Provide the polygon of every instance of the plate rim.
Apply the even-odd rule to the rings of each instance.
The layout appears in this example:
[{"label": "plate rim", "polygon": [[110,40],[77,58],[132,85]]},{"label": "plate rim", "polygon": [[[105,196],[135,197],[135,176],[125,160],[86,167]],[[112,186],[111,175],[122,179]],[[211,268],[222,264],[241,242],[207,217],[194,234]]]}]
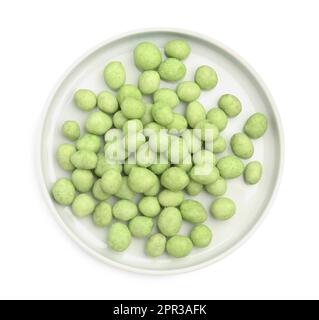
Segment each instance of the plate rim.
[{"label": "plate rim", "polygon": [[[262,223],[268,214],[277,196],[283,174],[284,154],[285,145],[282,121],[277,107],[271,94],[268,88],[262,79],[252,66],[247,61],[234,51],[220,42],[210,37],[195,31],[179,28],[149,28],[137,29],[119,34],[109,38],[99,43],[77,58],[62,74],[51,91],[44,105],[40,119],[37,138],[36,149],[36,169],[38,181],[47,204],[52,214],[60,226],[65,230],[69,237],[75,241],[75,243],[85,251],[102,262],[117,269],[143,274],[154,275],[165,275],[180,274],[193,271],[207,267],[223,259],[235,251],[245,243],[254,233]],[[53,204],[50,194],[47,190],[42,163],[42,147],[43,133],[47,115],[56,92],[63,82],[73,69],[85,59],[96,51],[109,44],[120,39],[153,32],[162,33],[176,33],[200,39],[210,43],[216,47],[232,56],[250,72],[262,90],[269,102],[275,117],[274,117],[278,130],[278,143],[279,147],[278,164],[278,173],[273,191],[270,198],[260,216],[251,228],[232,246],[217,256],[195,265],[168,270],[154,270],[126,265],[101,255],[82,241],[64,222],[58,213]]]}]

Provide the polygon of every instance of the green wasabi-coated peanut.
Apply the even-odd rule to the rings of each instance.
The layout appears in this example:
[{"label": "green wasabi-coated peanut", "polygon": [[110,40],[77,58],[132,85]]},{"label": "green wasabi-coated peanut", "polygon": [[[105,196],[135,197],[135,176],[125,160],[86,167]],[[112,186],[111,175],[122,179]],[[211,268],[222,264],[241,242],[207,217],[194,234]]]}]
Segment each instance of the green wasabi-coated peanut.
[{"label": "green wasabi-coated peanut", "polygon": [[192,242],[188,237],[179,235],[177,235],[170,238],[167,242],[166,247],[167,253],[171,256],[178,258],[182,258],[185,257],[190,254],[193,248],[193,246]]},{"label": "green wasabi-coated peanut", "polygon": [[103,112],[99,111],[95,111],[97,112],[92,112],[87,119],[85,123],[85,127],[87,131],[88,132],[97,135],[104,135],[112,126],[112,118],[108,115]]},{"label": "green wasabi-coated peanut", "polygon": [[219,136],[216,140],[216,141],[213,142],[213,152],[216,153],[221,153],[225,151],[227,147],[227,143],[225,139],[223,137]]},{"label": "green wasabi-coated peanut", "polygon": [[233,153],[237,156],[241,158],[246,159],[251,158],[254,152],[254,148],[253,144],[247,135],[243,133],[237,133],[232,136],[230,143]]},{"label": "green wasabi-coated peanut", "polygon": [[112,195],[117,193],[121,186],[122,181],[122,177],[120,173],[116,170],[112,169],[108,170],[103,174],[103,175],[101,179],[101,186],[103,191],[108,194]]},{"label": "green wasabi-coated peanut", "polygon": [[155,178],[157,178],[155,184],[148,190],[144,192],[144,195],[147,196],[155,196],[159,193],[161,186],[160,182],[158,177]]},{"label": "green wasabi-coated peanut", "polygon": [[136,155],[136,161],[138,166],[143,167],[150,167],[156,160],[157,156],[155,152],[151,150],[148,143],[145,143],[138,148]]},{"label": "green wasabi-coated peanut", "polygon": [[126,122],[128,120],[124,115],[122,111],[118,111],[114,114],[113,119],[113,123],[115,128],[122,129],[123,126]]},{"label": "green wasabi-coated peanut", "polygon": [[150,188],[152,188],[157,181],[158,180],[156,175],[150,170],[146,168],[134,167],[133,167],[130,172],[128,178],[128,182],[130,189],[137,193],[143,193],[147,192]]},{"label": "green wasabi-coated peanut", "polygon": [[54,184],[52,188],[52,193],[53,197],[57,203],[64,206],[71,205],[75,197],[76,193],[75,189],[72,183],[69,179],[63,178],[59,178]]},{"label": "green wasabi-coated peanut", "polygon": [[228,117],[234,117],[238,115],[241,112],[242,108],[241,103],[238,98],[231,94],[226,94],[222,96],[221,96],[218,102],[218,106],[226,113]]},{"label": "green wasabi-coated peanut", "polygon": [[176,89],[177,94],[180,100],[188,103],[194,101],[198,99],[201,93],[200,88],[195,82],[189,81],[186,81],[179,83]]},{"label": "green wasabi-coated peanut", "polygon": [[95,202],[92,196],[89,195],[85,193],[83,193],[76,196],[72,204],[72,211],[74,215],[81,218],[86,217],[92,214],[95,208]]},{"label": "green wasabi-coated peanut", "polygon": [[213,183],[219,178],[219,171],[216,167],[209,164],[204,163],[204,164],[195,165],[191,170],[190,173],[190,178],[194,181],[200,184],[205,185]]},{"label": "green wasabi-coated peanut", "polygon": [[155,132],[159,132],[160,130],[166,128],[161,125],[155,122],[151,122],[147,124],[144,128],[144,132],[148,132],[152,133]]},{"label": "green wasabi-coated peanut", "polygon": [[101,153],[97,155],[98,158],[96,167],[94,171],[95,175],[99,177],[102,177],[105,172],[110,169],[113,169],[121,173],[123,169],[122,165],[118,163],[110,163],[106,161],[105,156],[103,153]]},{"label": "green wasabi-coated peanut", "polygon": [[159,216],[157,221],[157,225],[161,233],[168,237],[174,236],[175,235],[180,231],[182,224],[182,217],[180,212],[177,208],[171,207],[167,207],[162,210],[162,211]]},{"label": "green wasabi-coated peanut", "polygon": [[113,114],[119,109],[119,105],[117,100],[115,96],[114,96],[110,93],[106,91],[104,91],[100,93],[97,98],[97,104],[98,108],[102,111],[111,114]]},{"label": "green wasabi-coated peanut", "polygon": [[149,146],[152,151],[158,153],[164,152],[168,149],[169,143],[169,137],[166,131],[162,130],[158,131],[160,132],[153,132],[151,136],[150,134],[149,141]]},{"label": "green wasabi-coated peanut", "polygon": [[150,196],[146,196],[141,199],[138,204],[139,211],[145,216],[150,217],[154,217],[158,215],[160,213],[161,209],[159,202],[157,198],[158,197]]},{"label": "green wasabi-coated peanut", "polygon": [[110,195],[103,191],[102,187],[101,186],[101,179],[98,179],[94,184],[93,186],[92,193],[95,199],[96,199],[100,201],[104,201],[110,198],[111,195]]},{"label": "green wasabi-coated peanut", "polygon": [[127,133],[131,134],[139,132],[143,130],[143,125],[141,120],[137,119],[133,119],[126,121],[123,126],[122,130],[123,130],[124,135],[129,134]]},{"label": "green wasabi-coated peanut", "polygon": [[145,111],[145,104],[140,100],[136,99],[132,97],[128,97],[122,102],[120,106],[123,114],[127,119],[138,119],[142,117],[144,115]]},{"label": "green wasabi-coated peanut", "polygon": [[214,196],[221,196],[225,194],[227,190],[227,185],[226,180],[220,177],[215,181],[216,182],[206,185],[205,186],[205,190],[210,194]]},{"label": "green wasabi-coated peanut", "polygon": [[215,165],[215,156],[211,151],[205,150],[201,150],[193,154],[193,160],[194,164],[198,165],[207,164],[211,165]]},{"label": "green wasabi-coated peanut", "polygon": [[73,145],[69,144],[63,144],[58,147],[56,155],[57,161],[60,167],[67,171],[71,171],[75,168],[71,161],[71,158],[74,153],[75,155],[76,149]]},{"label": "green wasabi-coated peanut", "polygon": [[103,75],[104,77],[105,82],[112,90],[116,90],[120,88],[125,83],[126,77],[126,73],[124,67],[121,62],[117,61],[113,61],[113,62],[108,63],[104,69]]},{"label": "green wasabi-coated peanut", "polygon": [[189,178],[185,171],[177,167],[171,167],[164,172],[161,177],[161,183],[163,187],[169,190],[174,191],[180,191],[184,189],[188,184],[189,182]]},{"label": "green wasabi-coated peanut", "polygon": [[62,132],[65,137],[71,141],[74,141],[78,139],[80,135],[80,129],[79,124],[75,121],[68,120],[70,121],[65,121],[62,128]]},{"label": "green wasabi-coated peanut", "polygon": [[175,82],[179,80],[183,79],[186,74],[186,68],[184,64],[179,60],[174,58],[169,58],[165,60],[160,64],[158,71],[159,74],[161,79],[170,82]]},{"label": "green wasabi-coated peanut", "polygon": [[101,140],[99,136],[92,134],[85,134],[77,140],[76,144],[76,148],[79,150],[85,150],[95,152],[95,153],[98,152],[101,146]]},{"label": "green wasabi-coated peanut", "polygon": [[142,73],[141,73],[138,79],[138,86],[140,90],[144,95],[148,95],[152,94],[157,90],[159,89],[160,83],[160,78],[159,73],[153,70],[149,70]]},{"label": "green wasabi-coated peanut", "polygon": [[243,163],[238,157],[234,156],[226,156],[218,160],[217,165],[216,165],[220,173],[221,177],[225,178],[226,179],[232,179],[238,177],[243,173],[244,169],[244,165]]},{"label": "green wasabi-coated peanut", "polygon": [[126,250],[129,246],[131,242],[132,237],[130,232],[128,228],[125,224],[118,222],[113,224],[112,224],[108,232],[107,239],[107,243],[109,247],[113,250],[118,252],[122,252]]},{"label": "green wasabi-coated peanut", "polygon": [[213,217],[218,220],[227,220],[229,219],[235,214],[236,210],[236,206],[233,200],[223,197],[215,200],[211,205],[210,210]]},{"label": "green wasabi-coated peanut", "polygon": [[147,103],[146,105],[145,103],[145,110],[144,114],[141,119],[142,124],[145,125],[149,124],[149,123],[153,122],[152,111],[151,113],[152,108],[152,104]]},{"label": "green wasabi-coated peanut", "polygon": [[139,44],[138,44],[134,50],[134,61],[137,68],[141,70],[155,70],[160,64],[162,60],[162,56],[160,51],[158,47],[152,43],[148,42],[143,42]]},{"label": "green wasabi-coated peanut", "polygon": [[202,248],[206,247],[211,243],[212,239],[212,233],[208,226],[207,226],[203,224],[199,224],[201,225],[194,226],[191,231],[190,236],[191,239],[194,246],[197,247]]},{"label": "green wasabi-coated peanut", "polygon": [[174,136],[170,136],[169,139],[169,143],[168,148],[165,154],[170,163],[174,164],[178,164],[185,163],[187,159],[189,154],[188,152],[188,148],[183,138]]},{"label": "green wasabi-coated peanut", "polygon": [[95,93],[90,90],[86,89],[79,89],[81,90],[77,90],[74,95],[74,101],[77,107],[78,107],[82,110],[87,111],[89,111],[95,108],[97,103],[97,99]]},{"label": "green wasabi-coated peanut", "polygon": [[194,196],[198,195],[203,189],[203,185],[199,183],[192,180],[190,180],[190,181],[187,187],[186,186],[186,191],[189,195]]},{"label": "green wasabi-coated peanut", "polygon": [[116,202],[113,207],[113,214],[116,219],[123,221],[128,221],[135,217],[138,213],[138,210],[136,204],[133,202],[132,201],[123,199]]},{"label": "green wasabi-coated peanut", "polygon": [[226,114],[222,109],[218,108],[213,108],[209,110],[206,116],[206,117],[209,122],[213,124],[217,127],[219,131],[223,131],[226,127],[228,123],[228,118]]},{"label": "green wasabi-coated peanut", "polygon": [[169,131],[170,134],[179,134],[186,130],[188,125],[187,121],[185,117],[178,113],[173,113],[173,119],[166,127]]},{"label": "green wasabi-coated peanut", "polygon": [[260,113],[256,113],[251,116],[250,116],[246,122],[244,127],[244,131],[249,137],[253,139],[257,139],[264,135],[268,127],[268,122],[267,118],[264,114]]},{"label": "green wasabi-coated peanut", "polygon": [[153,222],[152,218],[147,217],[143,216],[135,216],[129,223],[129,229],[132,235],[137,238],[143,238],[149,236],[152,231],[153,226]]},{"label": "green wasabi-coated peanut", "polygon": [[72,164],[78,169],[86,169],[88,170],[95,169],[97,162],[97,156],[94,152],[86,150],[80,150],[72,154],[71,159]]},{"label": "green wasabi-coated peanut", "polygon": [[125,174],[128,175],[129,175],[130,172],[133,167],[137,167],[138,166],[134,163],[125,163],[123,167],[124,171]]},{"label": "green wasabi-coated peanut", "polygon": [[165,126],[169,124],[169,123],[173,121],[174,115],[171,108],[169,106],[162,102],[157,102],[153,104],[152,111],[152,116],[155,121],[159,124],[163,126]]},{"label": "green wasabi-coated peanut", "polygon": [[123,175],[121,185],[119,189],[115,194],[115,195],[118,199],[131,200],[135,197],[136,193],[131,190],[128,185],[128,177],[124,176]]},{"label": "green wasabi-coated peanut", "polygon": [[194,102],[189,103],[186,109],[186,118],[190,127],[193,128],[197,125],[196,124],[206,119],[206,114],[205,109],[202,104],[197,101],[192,101]]},{"label": "green wasabi-coated peanut", "polygon": [[94,212],[93,213],[93,221],[95,225],[102,228],[106,227],[111,224],[112,220],[112,207],[109,203],[105,202],[100,202],[95,208]]},{"label": "green wasabi-coated peanut", "polygon": [[153,98],[154,103],[158,102],[162,102],[164,103],[173,109],[174,108],[180,103],[180,101],[175,91],[171,89],[167,88],[160,88],[154,93]]},{"label": "green wasabi-coated peanut", "polygon": [[183,219],[191,223],[197,224],[198,223],[203,223],[207,218],[207,214],[205,209],[200,202],[193,200],[187,199],[182,202],[180,206],[180,211]]},{"label": "green wasabi-coated peanut", "polygon": [[202,120],[197,123],[194,129],[194,134],[203,141],[215,141],[219,136],[219,131],[216,125],[215,125],[211,123],[207,120]]},{"label": "green wasabi-coated peanut", "polygon": [[147,255],[151,257],[158,257],[162,255],[165,251],[166,243],[166,237],[160,233],[159,233],[152,235],[147,241],[145,250]]},{"label": "green wasabi-coated peanut", "polygon": [[83,193],[88,192],[90,191],[94,183],[94,177],[91,171],[89,170],[88,170],[77,169],[73,171],[71,178],[72,182],[74,186],[78,191]]},{"label": "green wasabi-coated peanut", "polygon": [[259,182],[262,176],[262,166],[260,162],[258,161],[254,161],[247,164],[244,171],[244,179],[247,184],[249,184],[253,185]]},{"label": "green wasabi-coated peanut", "polygon": [[166,169],[170,167],[170,164],[168,163],[154,163],[156,164],[152,164],[149,169],[154,173],[157,175],[161,175]]},{"label": "green wasabi-coated peanut", "polygon": [[218,80],[218,78],[215,70],[209,66],[204,65],[199,67],[196,71],[195,76],[195,81],[199,86],[202,90],[210,90],[216,87]]},{"label": "green wasabi-coated peanut", "polygon": [[123,101],[127,98],[134,98],[138,100],[140,100],[142,99],[142,95],[140,91],[136,86],[129,84],[124,84],[120,89],[117,94],[117,99],[119,104],[121,105]]},{"label": "green wasabi-coated peanut", "polygon": [[189,45],[186,41],[178,39],[176,40],[172,40],[166,43],[164,49],[166,56],[171,58],[175,58],[179,60],[183,60],[187,58],[189,56],[191,49]]},{"label": "green wasabi-coated peanut", "polygon": [[161,206],[166,207],[177,207],[181,204],[184,199],[184,192],[182,191],[173,191],[165,189],[158,194],[158,199]]}]

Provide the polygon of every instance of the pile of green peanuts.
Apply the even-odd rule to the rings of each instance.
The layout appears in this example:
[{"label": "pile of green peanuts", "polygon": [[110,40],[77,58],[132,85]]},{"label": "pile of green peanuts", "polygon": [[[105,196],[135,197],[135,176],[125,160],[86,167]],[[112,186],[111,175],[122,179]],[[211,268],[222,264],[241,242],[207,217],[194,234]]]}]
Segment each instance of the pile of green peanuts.
[{"label": "pile of green peanuts", "polygon": [[[224,196],[227,190],[227,180],[242,176],[246,184],[251,185],[258,183],[262,176],[262,164],[258,161],[245,162],[254,155],[254,140],[263,136],[267,129],[268,123],[266,116],[260,113],[252,114],[246,121],[241,132],[234,133],[230,140],[232,154],[218,156],[226,151],[228,143],[221,134],[229,122],[241,113],[242,105],[238,97],[228,93],[221,96],[216,106],[207,111],[198,100],[203,91],[213,90],[219,82],[216,71],[208,65],[198,66],[193,81],[182,81],[187,71],[184,61],[192,53],[189,44],[180,38],[166,43],[163,54],[157,46],[149,42],[138,43],[133,52],[134,62],[140,73],[135,85],[126,83],[126,70],[120,61],[112,61],[106,65],[102,75],[109,89],[97,94],[87,89],[77,90],[74,95],[74,105],[88,114],[84,126],[85,132],[81,134],[80,124],[70,119],[62,125],[62,134],[70,141],[59,146],[57,150],[57,161],[60,167],[70,173],[70,177],[58,179],[52,187],[52,196],[57,203],[63,206],[70,206],[74,215],[81,218],[90,216],[97,227],[104,228],[109,227],[106,236],[108,247],[115,251],[122,252],[128,248],[133,238],[146,238],[145,253],[151,257],[158,257],[165,253],[176,258],[186,257],[194,247],[201,248],[207,247],[212,241],[213,233],[205,223],[209,215],[201,203],[191,198],[204,191],[214,197],[210,209],[211,218],[222,221],[230,219],[236,212],[235,201]],[[180,234],[183,222],[193,225],[188,235]],[[179,82],[175,90],[160,86],[161,82]],[[181,102],[184,106],[184,115],[173,111]],[[151,96],[152,103],[143,102],[143,96]],[[162,154],[167,162],[157,161]],[[136,163],[128,161],[136,155]],[[117,162],[109,155],[116,154]],[[132,125],[137,129],[133,133],[130,129]]]}]

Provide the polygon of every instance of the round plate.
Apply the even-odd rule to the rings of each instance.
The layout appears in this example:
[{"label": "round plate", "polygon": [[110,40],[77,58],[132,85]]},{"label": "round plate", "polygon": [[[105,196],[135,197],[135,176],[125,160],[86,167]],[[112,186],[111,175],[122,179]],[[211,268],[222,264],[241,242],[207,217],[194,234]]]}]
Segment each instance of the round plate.
[{"label": "round plate", "polygon": [[[78,60],[65,74],[52,93],[47,104],[43,121],[40,146],[40,160],[41,180],[50,208],[67,232],[86,250],[103,261],[119,268],[138,272],[158,274],[178,273],[193,270],[207,265],[216,261],[230,252],[240,244],[261,220],[269,206],[277,189],[283,161],[283,139],[279,116],[272,99],[264,84],[252,68],[232,51],[213,40],[188,31],[159,29],[126,34],[102,43]],[[267,115],[269,120],[269,129],[261,139],[254,140],[255,154],[251,160],[258,160],[263,163],[264,173],[261,181],[256,186],[248,186],[239,178],[229,181],[226,196],[232,198],[237,204],[237,214],[228,221],[221,222],[209,217],[207,223],[213,231],[213,243],[206,249],[194,249],[188,257],[180,259],[172,258],[165,254],[158,258],[149,258],[144,253],[145,240],[134,239],[126,252],[116,253],[107,248],[106,241],[107,229],[100,229],[93,225],[91,217],[80,219],[73,216],[70,208],[57,205],[50,196],[51,187],[58,178],[69,175],[59,168],[55,159],[55,153],[59,144],[66,142],[61,133],[61,126],[65,120],[74,119],[83,124],[87,114],[76,107],[73,102],[73,93],[80,88],[88,88],[98,93],[107,89],[103,79],[103,70],[105,65],[112,60],[122,61],[127,71],[127,83],[136,84],[139,72],[134,65],[132,51],[140,41],[152,41],[162,49],[167,40],[178,38],[186,40],[192,48],[191,54],[185,62],[188,71],[185,80],[192,80],[197,67],[204,64],[212,66],[218,74],[219,82],[215,89],[201,94],[199,101],[208,109],[217,105],[218,98],[225,93],[235,94],[241,100],[243,109],[239,116],[229,121],[229,125],[222,134],[228,140],[233,133],[241,131],[246,120],[251,114],[258,111]],[[208,209],[214,198],[203,191],[197,198]],[[187,234],[192,226],[185,222],[180,234]],[[175,84],[162,82],[161,86],[174,88]],[[180,105],[179,111],[185,110],[185,105]],[[230,153],[229,148],[224,154]]]}]

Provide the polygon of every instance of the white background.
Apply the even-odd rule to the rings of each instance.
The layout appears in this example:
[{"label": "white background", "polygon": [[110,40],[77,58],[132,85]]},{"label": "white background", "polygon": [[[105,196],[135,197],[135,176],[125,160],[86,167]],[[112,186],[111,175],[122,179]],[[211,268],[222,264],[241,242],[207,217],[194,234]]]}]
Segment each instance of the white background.
[{"label": "white background", "polygon": [[[318,130],[319,124],[319,1],[237,1],[214,1],[210,0],[182,1],[163,0],[159,2],[147,0],[129,1],[63,1],[9,0],[0,3],[0,238],[0,298],[166,299],[299,298],[319,298],[319,211],[318,207],[319,189],[319,138]],[[145,27],[177,27],[199,32],[217,39],[236,51],[250,63],[266,82],[278,106],[283,122],[286,147],[284,173],[279,193],[267,218],[254,235],[235,253],[216,264],[201,270],[186,274],[161,277],[139,275],[113,269],[92,258],[71,241],[55,221],[42,197],[35,172],[35,143],[43,106],[50,91],[66,68],[79,56],[99,42],[123,32]]]}]

